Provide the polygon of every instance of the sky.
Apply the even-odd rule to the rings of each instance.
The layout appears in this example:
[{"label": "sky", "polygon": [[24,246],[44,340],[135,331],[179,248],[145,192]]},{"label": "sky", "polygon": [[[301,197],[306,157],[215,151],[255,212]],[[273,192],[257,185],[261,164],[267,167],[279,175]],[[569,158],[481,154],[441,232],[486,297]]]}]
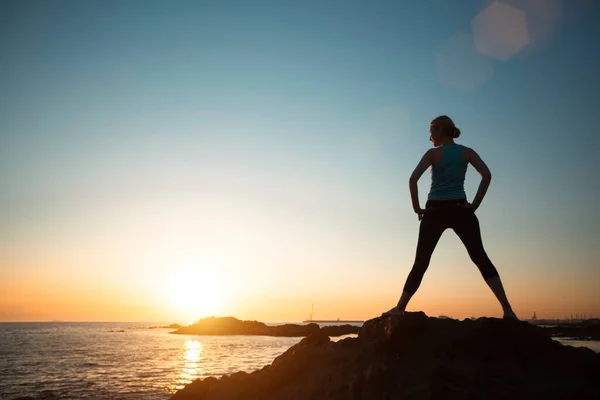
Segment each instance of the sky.
[{"label": "sky", "polygon": [[[600,52],[600,3],[592,0],[453,1],[26,1],[8,0],[0,5],[0,321],[149,321],[186,322],[213,315],[265,321],[302,321],[314,308],[313,318],[370,319],[395,305],[413,263],[419,223],[410,203],[408,177],[429,146],[429,122],[438,115],[450,115],[463,133],[457,142],[475,149],[491,169],[493,180],[478,213],[486,250],[499,272],[518,317],[561,318],[577,314],[600,317],[600,220],[597,209],[600,136],[598,127]],[[450,229],[443,234],[421,286],[406,310],[453,317],[500,316],[503,312],[457,237]],[[465,187],[471,200],[481,179],[470,166]],[[423,207],[431,179],[427,171],[418,183]]]}]

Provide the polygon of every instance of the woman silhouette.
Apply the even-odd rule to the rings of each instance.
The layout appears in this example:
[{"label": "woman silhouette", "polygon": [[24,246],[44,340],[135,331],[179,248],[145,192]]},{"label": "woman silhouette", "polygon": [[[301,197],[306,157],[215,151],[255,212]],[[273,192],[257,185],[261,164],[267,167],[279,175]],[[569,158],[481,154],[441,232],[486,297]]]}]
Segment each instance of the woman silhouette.
[{"label": "woman silhouette", "polygon": [[[459,137],[461,132],[448,116],[439,116],[430,123],[430,139],[434,147],[426,152],[408,180],[413,208],[420,221],[419,233],[415,261],[406,281],[401,297],[395,307],[382,314],[382,316],[402,315],[409,301],[418,288],[429,265],[432,254],[444,230],[450,227],[454,230],[465,246],[471,259],[477,266],[486,282],[502,306],[504,313],[504,318],[517,319],[506,296],[499,274],[487,255],[483,246],[478,219],[475,212],[482,202],[491,181],[491,174],[487,166],[473,149],[455,143],[454,139]],[[480,173],[482,179],[472,204],[467,202],[464,187],[465,174],[469,163]],[[431,165],[432,182],[425,209],[420,208],[417,181]]]}]

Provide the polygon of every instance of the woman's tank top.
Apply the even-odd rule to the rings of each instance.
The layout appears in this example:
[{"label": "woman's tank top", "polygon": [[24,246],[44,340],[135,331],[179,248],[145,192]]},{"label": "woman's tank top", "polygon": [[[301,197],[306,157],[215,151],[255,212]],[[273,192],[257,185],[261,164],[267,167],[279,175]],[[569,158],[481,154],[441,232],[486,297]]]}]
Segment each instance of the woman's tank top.
[{"label": "woman's tank top", "polygon": [[465,199],[466,195],[464,189],[464,183],[468,162],[461,160],[461,145],[441,146],[443,154],[443,159],[431,166],[431,188],[428,196],[428,200],[443,199]]}]

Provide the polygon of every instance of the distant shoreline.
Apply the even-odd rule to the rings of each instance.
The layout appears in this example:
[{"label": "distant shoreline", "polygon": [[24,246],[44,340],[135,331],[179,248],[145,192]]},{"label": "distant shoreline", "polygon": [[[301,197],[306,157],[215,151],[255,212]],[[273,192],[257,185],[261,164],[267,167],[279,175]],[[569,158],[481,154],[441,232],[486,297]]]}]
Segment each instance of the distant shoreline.
[{"label": "distant shoreline", "polygon": [[198,321],[188,326],[181,327],[170,334],[218,335],[253,335],[268,336],[291,337],[304,337],[317,332],[321,332],[329,336],[340,336],[350,334],[357,334],[360,329],[360,326],[346,324],[342,325],[328,326],[321,327],[314,321],[305,325],[291,324],[287,324],[271,326],[259,321],[242,321],[233,317],[210,317]]},{"label": "distant shoreline", "polygon": [[363,323],[366,321],[360,320],[304,320],[306,321],[302,321],[302,323]]}]

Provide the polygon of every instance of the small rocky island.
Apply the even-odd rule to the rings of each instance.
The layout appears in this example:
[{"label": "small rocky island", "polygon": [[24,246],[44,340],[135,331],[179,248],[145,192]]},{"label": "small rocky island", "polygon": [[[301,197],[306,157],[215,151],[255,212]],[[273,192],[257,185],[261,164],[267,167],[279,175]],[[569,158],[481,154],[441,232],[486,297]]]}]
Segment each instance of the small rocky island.
[{"label": "small rocky island", "polygon": [[390,318],[376,318],[365,322],[356,338],[346,338],[333,343],[323,329],[317,329],[274,360],[271,364],[251,373],[239,372],[218,379],[211,377],[193,382],[172,396],[172,400],[242,400],[250,399],[273,400],[315,400],[477,399],[600,399],[600,355],[589,349],[564,346],[552,339],[544,329],[525,322],[490,318],[462,321],[432,318],[421,312]]},{"label": "small rocky island", "polygon": [[231,317],[208,317],[200,320],[188,326],[181,327],[175,331],[169,333],[177,334],[218,335],[256,335],[269,336],[292,337],[304,337],[314,333],[321,333],[327,336],[339,336],[358,333],[361,327],[349,325],[328,326],[320,328],[318,324],[312,323],[304,325],[288,324],[273,326],[269,326],[262,322],[254,321],[244,321]]}]

